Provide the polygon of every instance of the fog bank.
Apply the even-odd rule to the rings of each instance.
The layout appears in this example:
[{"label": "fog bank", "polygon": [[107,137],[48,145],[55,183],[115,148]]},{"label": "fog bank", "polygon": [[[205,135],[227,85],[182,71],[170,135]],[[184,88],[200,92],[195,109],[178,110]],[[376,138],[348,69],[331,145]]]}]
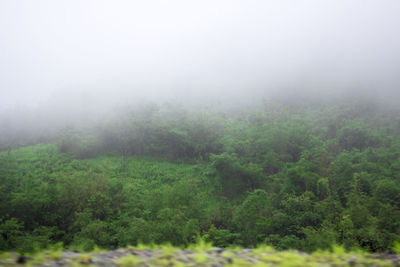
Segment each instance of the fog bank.
[{"label": "fog bank", "polygon": [[277,94],[295,96],[311,90],[315,95],[356,92],[374,92],[378,95],[398,96],[400,69],[400,40],[398,32],[400,24],[400,2],[363,0],[345,1],[199,1],[86,1],[16,0],[0,2],[0,104],[2,108],[17,105],[46,105],[50,102],[62,106],[64,101],[74,103],[70,108],[84,100],[96,99],[94,105],[103,106],[114,103],[149,100],[188,103],[194,104],[207,102],[218,103],[237,100],[256,99]]}]

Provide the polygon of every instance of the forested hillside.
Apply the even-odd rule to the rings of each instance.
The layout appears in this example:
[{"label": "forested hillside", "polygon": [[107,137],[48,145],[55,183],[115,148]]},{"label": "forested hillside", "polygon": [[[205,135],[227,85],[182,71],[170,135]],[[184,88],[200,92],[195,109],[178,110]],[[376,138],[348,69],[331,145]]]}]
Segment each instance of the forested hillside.
[{"label": "forested hillside", "polygon": [[395,108],[362,101],[353,101],[325,104],[288,102],[279,103],[265,102],[262,106],[226,110],[222,108],[186,108],[169,105],[146,105],[139,108],[117,109],[114,114],[82,126],[64,128],[60,131],[50,131],[48,136],[36,136],[32,133],[20,131],[17,137],[5,127],[0,137],[0,250],[30,251],[60,242],[67,248],[91,250],[96,246],[109,249],[142,243],[169,243],[179,246],[187,246],[201,237],[219,247],[235,245],[254,247],[260,244],[269,244],[280,250],[291,248],[307,251],[330,248],[334,244],[376,252],[392,251],[395,241],[400,241],[400,112]]}]

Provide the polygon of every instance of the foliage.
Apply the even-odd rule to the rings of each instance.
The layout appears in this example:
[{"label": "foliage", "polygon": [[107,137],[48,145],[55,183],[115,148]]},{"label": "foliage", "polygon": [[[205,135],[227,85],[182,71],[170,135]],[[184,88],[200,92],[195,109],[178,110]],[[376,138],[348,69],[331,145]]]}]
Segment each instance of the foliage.
[{"label": "foliage", "polygon": [[[336,246],[329,250],[319,250],[313,253],[306,253],[293,250],[278,251],[269,246],[261,245],[254,249],[231,248],[227,249],[221,249],[215,248],[206,243],[201,243],[184,250],[170,245],[163,245],[143,250],[142,246],[136,247],[122,248],[115,251],[95,251],[83,253],[69,252],[64,253],[60,250],[45,250],[31,254],[26,258],[28,266],[51,266],[56,265],[81,266],[192,266],[215,266],[219,265],[234,266],[331,266],[395,266],[397,262],[396,256],[384,254],[377,255],[364,252],[359,250],[347,251],[342,247]],[[0,256],[0,265],[11,266],[16,266],[15,260],[17,255],[9,253],[2,253]]]},{"label": "foliage", "polygon": [[[255,247],[259,244],[270,244],[281,250],[292,248],[307,251],[329,248],[338,243],[346,248],[360,248],[370,251],[392,251],[399,247],[393,244],[400,239],[400,135],[395,122],[399,120],[399,114],[392,110],[365,113],[358,110],[368,110],[359,105],[355,107],[336,105],[323,108],[313,106],[268,105],[255,111],[228,113],[206,110],[186,110],[153,106],[138,110],[122,112],[119,117],[100,123],[92,129],[66,129],[57,141],[0,152],[0,250],[34,251],[61,242],[67,247],[90,251],[97,246],[108,249],[131,245],[170,243],[175,246],[189,246],[200,236],[217,246],[224,247],[235,245]],[[128,257],[127,262],[136,260]]]}]

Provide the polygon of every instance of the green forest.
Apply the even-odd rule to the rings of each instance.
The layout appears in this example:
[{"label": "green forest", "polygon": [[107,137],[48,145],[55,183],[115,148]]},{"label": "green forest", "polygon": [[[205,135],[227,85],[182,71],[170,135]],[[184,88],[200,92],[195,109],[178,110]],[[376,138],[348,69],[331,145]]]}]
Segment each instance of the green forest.
[{"label": "green forest", "polygon": [[400,111],[395,107],[383,106],[370,101],[354,100],[331,103],[265,102],[261,105],[244,108],[226,109],[215,107],[193,108],[164,104],[147,104],[140,107],[118,109],[114,115],[82,126],[69,126],[47,136],[26,132],[11,136],[4,130],[0,135],[0,250],[30,252],[61,243],[67,249],[91,250],[96,247],[110,249],[142,244],[170,244],[175,246],[186,247],[200,239],[219,247],[239,246],[252,248],[262,244],[269,245],[279,250],[293,249],[310,252],[338,245],[348,249],[360,249],[372,252],[392,252],[396,242],[400,241]]}]

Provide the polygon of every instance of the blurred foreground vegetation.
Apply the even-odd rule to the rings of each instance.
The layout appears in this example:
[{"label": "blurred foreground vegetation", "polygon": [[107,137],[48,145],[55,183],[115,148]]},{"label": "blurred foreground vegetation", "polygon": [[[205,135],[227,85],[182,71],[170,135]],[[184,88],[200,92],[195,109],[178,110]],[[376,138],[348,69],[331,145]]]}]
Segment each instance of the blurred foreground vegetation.
[{"label": "blurred foreground vegetation", "polygon": [[115,116],[80,127],[67,127],[58,135],[35,137],[21,134],[13,139],[5,134],[0,136],[0,214],[0,250],[27,252],[38,250],[60,242],[68,249],[92,250],[96,246],[107,249],[150,243],[161,244],[168,242],[176,246],[187,246],[195,241],[199,236],[218,247],[236,245],[253,248],[259,244],[269,244],[279,250],[294,249],[311,252],[320,249],[328,249],[337,243],[348,249],[360,248],[372,252],[393,251],[394,242],[400,240],[400,116],[398,110],[357,102],[324,106],[319,105],[269,104],[246,110],[223,111],[212,109],[186,109],[173,106],[150,105],[140,108],[119,110]]},{"label": "blurred foreground vegetation", "polygon": [[14,266],[20,264],[25,264],[29,266],[144,266],[211,266],[215,267],[232,266],[297,266],[301,267],[312,266],[399,266],[400,259],[400,255],[380,254],[373,254],[364,252],[360,250],[347,251],[341,247],[335,246],[329,251],[325,251],[319,250],[312,253],[306,253],[295,250],[278,251],[268,246],[263,245],[253,249],[243,249],[238,247],[222,249],[214,247],[208,243],[201,242],[190,246],[185,249],[169,245],[155,246],[142,245],[114,250],[105,251],[97,248],[93,251],[89,252],[69,251],[63,251],[60,247],[54,246],[49,249],[21,256],[14,253],[0,253],[0,265],[5,266]]}]

